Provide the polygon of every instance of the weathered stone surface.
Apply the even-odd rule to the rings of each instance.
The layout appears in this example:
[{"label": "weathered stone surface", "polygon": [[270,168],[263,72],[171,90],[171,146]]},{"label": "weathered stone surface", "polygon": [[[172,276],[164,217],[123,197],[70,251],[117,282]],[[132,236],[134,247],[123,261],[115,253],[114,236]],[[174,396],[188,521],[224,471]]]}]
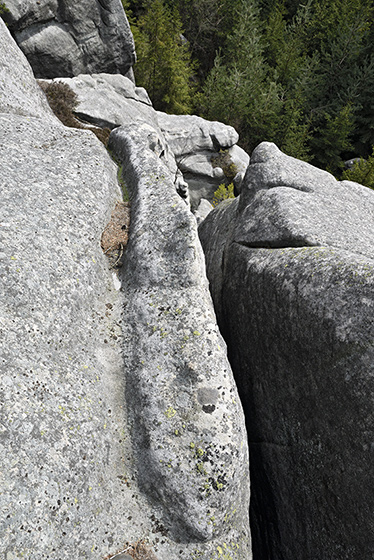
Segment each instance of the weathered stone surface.
[{"label": "weathered stone surface", "polygon": [[100,246],[100,235],[120,194],[116,177],[116,168],[103,147],[92,133],[65,128],[51,113],[25,59],[0,20],[0,59],[7,62],[4,84],[2,75],[2,98],[7,100],[0,108],[0,275],[0,318],[1,340],[0,383],[0,557],[8,560],[18,558],[45,560],[52,558],[67,560],[76,557],[97,559],[119,548],[125,540],[144,538],[151,531],[148,507],[131,478],[131,451],[127,433],[124,397],[123,360],[121,353],[121,299]]},{"label": "weathered stone surface", "polygon": [[[57,80],[66,82],[77,95],[78,103],[75,112],[79,118],[102,127],[114,128],[118,126],[132,124],[135,119],[152,125],[157,131],[158,136],[162,141],[170,170],[177,175],[177,166],[189,188],[189,200],[195,212],[202,198],[212,200],[214,192],[220,184],[228,181],[222,168],[213,166],[212,158],[219,156],[219,150],[227,150],[228,160],[234,164],[238,173],[236,187],[240,191],[240,185],[250,158],[242,149],[235,145],[239,137],[233,128],[218,122],[210,122],[196,116],[169,115],[154,110],[145,89],[136,87],[127,77],[102,73],[91,75],[80,75],[73,78],[57,78]],[[176,176],[176,182],[180,181]]]},{"label": "weathered stone surface", "polygon": [[59,76],[73,76],[82,73],[105,72],[126,74],[130,72],[135,60],[135,47],[129,25],[120,0],[81,0],[77,2],[70,0],[41,0],[37,2],[26,0],[7,0],[6,5],[9,11],[6,15],[7,22],[17,42],[27,57],[37,78],[53,78]]},{"label": "weathered stone surface", "polygon": [[328,245],[374,257],[374,231],[367,226],[374,221],[374,208],[373,191],[349,181],[339,182],[330,174],[298,160],[284,155],[274,144],[263,143],[252,154],[251,164],[246,177],[246,184],[240,200],[242,215],[235,238],[237,242],[259,247],[308,246]]},{"label": "weathered stone surface", "polygon": [[228,149],[238,142],[238,135],[234,128],[215,121],[208,121],[200,117],[193,115],[171,115],[157,111],[160,127],[177,159],[198,151],[210,151],[215,152],[220,149]]},{"label": "weathered stone surface", "polygon": [[[217,328],[204,271],[204,260],[198,240],[195,220],[175,190],[172,177],[155,147],[154,128],[137,124],[113,130],[109,144],[123,164],[124,178],[131,191],[132,211],[130,235],[122,279],[127,301],[124,346],[128,367],[127,402],[131,404],[129,416],[142,487],[150,498],[163,504],[164,523],[175,537],[183,542],[199,541],[204,558],[223,550],[223,540],[228,546],[227,553],[243,560],[251,557],[247,526],[248,488],[246,437],[241,407],[226,356],[224,343]],[[240,546],[235,552],[234,541]]]},{"label": "weathered stone surface", "polygon": [[221,167],[213,167],[212,159],[219,155],[220,150],[226,150],[233,155],[232,162],[239,165],[242,170],[245,152],[235,145],[238,140],[238,135],[234,128],[215,121],[209,121],[193,115],[170,115],[157,111],[159,125],[168,144],[176,157],[177,164],[183,173],[185,179],[189,186],[192,210],[196,211],[202,198],[212,201],[215,190],[219,185],[228,181]]},{"label": "weathered stone surface", "polygon": [[195,217],[198,225],[202,222],[211,211],[213,207],[211,203],[205,199],[201,199],[200,203],[196,212],[195,213]]},{"label": "weathered stone surface", "polygon": [[374,553],[373,532],[374,493],[372,483],[374,336],[374,235],[373,230],[374,192],[354,183],[337,182],[331,175],[281,153],[274,145],[263,143],[253,153],[239,200],[211,212],[200,227],[200,234],[206,253],[209,279],[217,302],[217,310],[228,343],[229,353],[246,413],[250,447],[252,487],[251,509],[254,555],[259,558],[342,560],[372,557]]},{"label": "weathered stone surface", "polygon": [[233,180],[237,195],[241,192],[241,188],[244,177],[248,166],[250,161],[250,157],[243,149],[236,145],[233,145],[228,151],[229,156],[236,169],[236,173]]},{"label": "weathered stone surface", "polygon": [[[115,556],[117,551],[138,550],[143,541],[149,557],[164,560],[183,558],[219,559],[225,543],[232,557],[240,560],[250,558],[248,531],[242,512],[234,514],[235,502],[229,505],[222,537],[206,545],[193,539],[183,543],[174,541],[168,524],[163,524],[165,509],[160,498],[150,501],[139,488],[138,480],[146,478],[134,452],[130,435],[126,397],[132,395],[132,385],[126,386],[126,378],[131,379],[133,364],[123,356],[123,339],[134,322],[127,324],[124,302],[130,305],[131,294],[123,291],[118,277],[111,270],[100,245],[102,234],[121,195],[117,182],[117,169],[102,145],[91,132],[65,128],[50,112],[25,60],[0,19],[0,66],[8,58],[1,94],[6,101],[0,105],[0,319],[1,341],[0,379],[0,557],[6,560],[39,560],[83,558],[94,560]],[[200,407],[208,408],[201,418],[218,416],[210,408],[218,390],[203,383],[197,396]],[[236,478],[243,486],[236,489],[238,499],[243,496],[243,511],[248,500],[248,474],[245,469]],[[237,418],[227,418],[227,424],[239,422],[239,430],[230,445],[245,437],[240,408],[232,403],[226,407],[238,412]],[[179,461],[197,464],[205,462],[198,449],[193,453],[191,442]],[[246,460],[246,445],[227,460],[227,473],[231,472],[235,461]],[[218,477],[208,482],[213,496],[228,496],[229,490],[220,490]],[[202,422],[194,442],[203,441],[209,421]],[[149,343],[147,338],[133,340],[140,352]],[[177,408],[175,419],[169,411],[164,417],[169,426],[180,416]],[[165,270],[178,264],[164,255]],[[163,349],[170,354],[174,351],[163,337]],[[139,309],[141,325],[147,309]],[[156,150],[159,145],[151,134],[151,144]],[[205,313],[212,318],[211,303]],[[181,316],[185,314],[181,292]],[[132,421],[130,426],[136,435],[137,427]],[[147,283],[146,266],[142,282]],[[142,409],[147,424],[147,408]],[[226,384],[231,388],[230,372]],[[202,331],[201,340],[209,337]],[[177,396],[183,401],[185,392]],[[156,359],[153,368],[158,372]],[[217,334],[211,340],[219,341]]]},{"label": "weathered stone surface", "polygon": [[32,71],[27,61],[20,51],[16,44],[12,41],[9,33],[1,19],[0,48],[0,113],[13,113],[26,116],[49,118],[53,119],[53,115],[45,98],[34,79]]},{"label": "weathered stone surface", "polygon": [[108,127],[112,129],[123,124],[128,124],[137,119],[151,123],[156,127],[158,126],[156,114],[145,90],[135,86],[133,82],[125,76],[118,74],[114,75],[105,73],[91,75],[83,74],[73,78],[59,78],[55,81],[64,81],[77,94],[77,106],[75,112],[82,119],[102,127]]}]

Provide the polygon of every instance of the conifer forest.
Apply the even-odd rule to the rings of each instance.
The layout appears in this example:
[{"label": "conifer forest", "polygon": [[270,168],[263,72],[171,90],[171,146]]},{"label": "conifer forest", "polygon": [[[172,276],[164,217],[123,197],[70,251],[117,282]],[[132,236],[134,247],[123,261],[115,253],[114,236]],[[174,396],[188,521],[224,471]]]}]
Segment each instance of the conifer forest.
[{"label": "conifer forest", "polygon": [[[240,144],[249,154],[260,141],[272,141],[287,154],[304,160],[329,171],[339,178],[350,179],[374,187],[374,17],[374,0],[282,0],[122,0],[134,34],[138,61],[135,67],[136,84],[146,88],[156,109],[171,113],[194,113],[211,120],[217,120],[234,126],[240,135]],[[350,169],[344,169],[344,161],[357,157],[357,163]]]}]

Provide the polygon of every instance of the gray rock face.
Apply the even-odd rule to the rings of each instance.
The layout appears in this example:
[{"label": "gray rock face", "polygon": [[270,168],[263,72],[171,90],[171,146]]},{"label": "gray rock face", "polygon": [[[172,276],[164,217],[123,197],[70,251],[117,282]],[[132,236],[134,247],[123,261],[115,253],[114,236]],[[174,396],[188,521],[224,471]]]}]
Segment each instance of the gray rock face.
[{"label": "gray rock face", "polygon": [[[247,525],[248,487],[246,437],[241,407],[225,352],[225,347],[217,328],[204,271],[204,259],[198,242],[195,219],[175,191],[172,178],[155,146],[154,129],[147,124],[118,127],[110,136],[110,146],[123,163],[124,178],[132,194],[132,224],[122,280],[127,299],[124,347],[130,374],[127,383],[127,402],[131,403],[130,420],[143,490],[151,499],[163,503],[164,522],[170,529],[175,538],[183,542],[204,541],[206,558],[219,549],[223,555],[222,538],[227,544],[229,553],[243,559],[251,558]],[[240,545],[235,552],[234,541]]]},{"label": "gray rock face", "polygon": [[202,222],[211,211],[213,208],[212,204],[211,204],[205,199],[201,199],[201,201],[196,212],[195,213],[195,217],[198,225]]},{"label": "gray rock face", "polygon": [[[193,115],[170,115],[157,111],[159,125],[168,143],[176,158],[177,164],[189,186],[192,210],[197,210],[201,199],[204,198],[211,201],[215,191],[220,184],[227,182],[223,169],[219,167],[213,167],[212,159],[218,156],[220,151],[227,150],[233,163],[244,173],[249,161],[249,156],[240,148],[236,144],[238,140],[238,135],[234,128],[215,121],[209,121]],[[238,185],[240,189],[240,181],[238,177]]]},{"label": "gray rock face", "polygon": [[26,0],[7,0],[6,5],[9,11],[6,15],[7,22],[16,40],[28,59],[37,78],[53,78],[59,76],[73,76],[82,73],[105,72],[126,74],[130,72],[135,60],[135,47],[129,25],[120,0],[81,0],[77,2],[70,0],[41,0],[37,2]]},{"label": "gray rock face", "polygon": [[0,557],[7,559],[99,558],[123,546],[124,537],[135,540],[146,536],[151,531],[147,507],[131,477],[131,448],[129,444],[124,402],[123,359],[121,353],[121,300],[100,247],[101,233],[120,194],[116,177],[116,168],[103,147],[92,133],[65,128],[51,113],[24,57],[16,46],[4,24],[0,21],[0,66],[5,75],[1,74],[0,139],[0,274],[0,318],[1,340],[0,383]]},{"label": "gray rock face", "polygon": [[102,127],[113,129],[123,124],[129,124],[137,120],[159,126],[156,115],[145,89],[136,86],[129,78],[119,74],[100,73],[102,74],[82,74],[73,78],[57,78],[56,81],[63,81],[77,94],[77,105],[75,113],[84,120]]},{"label": "gray rock face", "polygon": [[11,40],[1,19],[0,48],[0,113],[11,113],[25,116],[49,118],[54,119],[53,115],[45,98],[35,80],[29,64],[15,43]]},{"label": "gray rock face", "polygon": [[252,487],[251,508],[254,556],[260,558],[343,560],[372,557],[374,553],[373,530],[374,491],[372,485],[374,334],[374,260],[373,243],[374,192],[354,183],[336,181],[331,175],[281,153],[274,145],[263,143],[253,152],[240,199],[213,210],[199,228],[206,255],[208,274],[247,417],[250,447]]},{"label": "gray rock face", "polygon": [[[189,309],[196,302],[188,287],[200,269],[199,248],[186,206],[173,190],[164,207],[153,189],[134,203],[135,247],[142,247],[142,260],[134,267],[134,275],[139,281],[139,294],[128,281],[129,291],[124,291],[101,248],[102,233],[121,194],[117,181],[117,169],[102,145],[91,132],[65,128],[51,113],[26,61],[0,19],[0,81],[1,85],[0,126],[0,320],[1,340],[0,385],[0,557],[9,560],[39,560],[83,558],[93,560],[134,550],[144,540],[150,557],[160,560],[221,557],[224,550],[237,560],[250,559],[248,527],[244,514],[248,504],[248,484],[246,436],[241,412],[208,296],[199,296],[206,307]],[[153,284],[154,274],[185,278],[185,283],[170,296],[171,314],[169,325],[177,330],[169,346],[169,332],[162,331],[164,311],[152,304],[168,298],[162,284]],[[165,250],[154,267],[143,242],[146,236],[172,240],[188,252],[184,263]],[[152,202],[163,211],[163,228],[148,224],[142,209]],[[186,508],[169,522],[164,521],[170,495]],[[140,367],[149,371],[149,385],[160,391],[136,387]],[[190,331],[190,322],[183,322],[185,316],[195,317],[198,313],[206,317],[206,324],[198,317],[199,334]],[[166,396],[164,387],[174,376],[179,390]],[[179,520],[181,534],[189,535],[184,542],[177,542],[172,533]],[[138,331],[144,338],[134,336],[135,309],[139,310]],[[136,360],[136,353],[154,360],[144,364]],[[193,484],[188,493],[180,494],[187,479]],[[220,387],[215,369],[220,364],[223,383]],[[209,356],[210,346],[221,343],[222,352],[212,348],[212,363]],[[177,488],[177,473],[189,472]],[[143,399],[126,401],[133,396],[149,398],[149,411]],[[172,370],[172,359],[185,365]],[[138,306],[143,296],[152,305]],[[133,267],[136,248],[128,254]],[[176,336],[187,349],[176,347]],[[152,434],[152,419],[160,422]],[[156,468],[157,458],[168,461]],[[148,463],[138,463],[142,452]],[[148,487],[148,498],[138,486]],[[144,439],[149,428],[150,447]],[[156,150],[155,135],[149,141]],[[193,519],[183,519],[189,510]],[[201,529],[194,515],[202,519]],[[201,509],[196,499],[201,495]]]},{"label": "gray rock face", "polygon": [[239,137],[234,128],[215,121],[209,121],[193,115],[171,115],[158,111],[159,122],[162,129],[173,152],[178,159],[196,151],[217,151],[220,149],[227,149],[237,143]]},{"label": "gray rock face", "polygon": [[237,145],[238,135],[233,128],[218,122],[210,122],[196,116],[169,115],[154,110],[145,89],[136,87],[127,77],[103,73],[92,75],[84,74],[71,78],[56,78],[65,82],[77,95],[78,103],[75,112],[79,118],[102,127],[114,128],[118,126],[131,124],[135,120],[151,124],[157,131],[159,137],[163,139],[163,146],[170,170],[176,175],[178,168],[189,188],[189,193],[192,209],[196,211],[202,197],[211,201],[215,191],[219,185],[228,181],[221,167],[213,167],[212,160],[218,157],[220,150],[227,150],[227,158],[235,167],[238,176],[235,180],[236,188],[240,191],[240,185],[249,162],[249,156]]}]

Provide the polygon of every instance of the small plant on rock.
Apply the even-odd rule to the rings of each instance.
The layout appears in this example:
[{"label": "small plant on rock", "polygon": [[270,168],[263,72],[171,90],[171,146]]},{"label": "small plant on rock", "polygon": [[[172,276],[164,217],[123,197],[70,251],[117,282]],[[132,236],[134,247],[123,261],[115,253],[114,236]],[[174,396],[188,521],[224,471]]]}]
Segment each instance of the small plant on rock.
[{"label": "small plant on rock", "polygon": [[374,146],[373,151],[371,155],[367,160],[361,159],[354,163],[353,167],[344,171],[342,175],[342,180],[348,180],[356,182],[370,188],[374,189]]},{"label": "small plant on rock", "polygon": [[[0,3],[0,18],[4,18],[4,17],[8,12],[9,14],[9,10],[6,6],[5,3],[1,2]],[[5,21],[6,25],[8,24]]]},{"label": "small plant on rock", "polygon": [[221,167],[225,175],[228,180],[232,180],[238,172],[238,169],[236,165],[232,160],[228,150],[223,150],[221,149],[217,155],[212,157],[211,162],[213,167]]},{"label": "small plant on rock", "polygon": [[1,2],[0,3],[0,16],[1,16],[6,13],[10,11],[9,10],[6,6],[5,3]]},{"label": "small plant on rock", "polygon": [[221,184],[218,188],[214,193],[214,198],[213,196],[212,204],[214,207],[224,200],[232,198],[235,198],[234,191],[234,187],[233,183],[228,184],[230,185]]},{"label": "small plant on rock", "polygon": [[80,129],[87,129],[92,131],[106,147],[111,130],[105,128],[84,126],[76,117],[73,112],[77,104],[77,96],[74,91],[70,88],[68,84],[59,81],[51,82],[40,80],[38,83],[45,94],[51,108],[54,113],[65,126]]}]

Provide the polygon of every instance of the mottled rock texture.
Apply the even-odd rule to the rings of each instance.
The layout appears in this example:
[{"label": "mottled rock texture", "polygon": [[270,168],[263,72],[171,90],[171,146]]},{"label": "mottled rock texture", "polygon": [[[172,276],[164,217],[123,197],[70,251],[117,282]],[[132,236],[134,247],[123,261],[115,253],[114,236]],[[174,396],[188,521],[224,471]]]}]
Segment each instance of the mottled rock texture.
[{"label": "mottled rock texture", "polygon": [[120,195],[116,177],[116,168],[104,148],[92,133],[65,128],[52,114],[26,60],[11,38],[4,24],[0,20],[0,146],[0,303],[1,353],[0,374],[0,557],[6,559],[99,558],[121,547],[125,541],[146,537],[151,531],[150,513],[131,477],[131,451],[126,424],[125,390],[121,349],[121,300],[100,245],[100,236]]},{"label": "mottled rock texture", "polygon": [[[136,236],[149,238],[149,249],[142,245],[141,262],[134,263],[135,248],[128,255],[139,285],[139,295],[130,281],[123,289],[100,244],[110,244],[121,232],[107,227],[116,206],[121,199],[116,166],[92,132],[66,128],[52,115],[24,57],[0,19],[0,319],[1,341],[0,366],[0,557],[9,560],[71,560],[75,558],[99,560],[120,551],[140,559],[219,559],[224,552],[239,560],[250,559],[249,529],[244,516],[248,501],[247,449],[243,418],[208,296],[201,297],[202,308],[188,309],[195,301],[188,290],[173,291],[174,284],[154,284],[154,270],[188,282],[200,270],[192,256],[201,252],[186,204],[177,196],[171,179],[172,194],[163,205],[154,188],[136,197],[133,210]],[[163,310],[149,306],[161,299],[173,307],[169,327],[174,326],[191,360],[182,369],[172,369],[176,340],[161,330]],[[184,262],[165,249],[155,270],[149,256],[158,248],[151,239],[159,234],[161,239],[173,239],[188,251]],[[185,315],[207,317],[206,327],[198,333],[183,332]],[[162,383],[175,377],[181,390],[165,396]],[[163,227],[157,225],[155,215],[141,213],[152,202],[160,209]],[[149,389],[136,386],[140,367],[149,371]],[[166,512],[173,512],[168,496],[186,508],[168,519]],[[180,411],[191,402],[191,409],[183,427]],[[218,376],[213,369],[219,362],[223,385],[217,387]],[[177,486],[177,471],[190,473]],[[222,345],[220,355],[216,347],[210,363],[210,346]],[[192,482],[188,493],[180,495],[186,481]],[[168,461],[157,468],[151,457]],[[179,541],[173,536],[178,523],[181,528]],[[208,438],[212,432],[223,435],[220,440]],[[141,365],[136,353],[151,361]],[[119,222],[131,229],[127,216]],[[205,380],[195,385],[194,375]],[[145,285],[149,286],[149,295],[141,292]],[[184,242],[178,232],[180,227],[185,234]],[[174,360],[182,359],[183,348]],[[143,306],[138,304],[144,294]]]},{"label": "mottled rock texture", "polygon": [[28,59],[37,78],[53,78],[59,76],[74,76],[81,73],[106,72],[132,75],[132,67],[135,61],[135,49],[133,39],[127,19],[120,0],[81,0],[77,2],[73,0],[41,0],[37,2],[28,0],[7,0],[6,5],[9,11],[5,16],[10,29],[20,47]]},{"label": "mottled rock texture", "polygon": [[78,116],[86,121],[102,127],[108,127],[112,129],[123,124],[129,124],[137,120],[150,123],[157,127],[158,121],[150,100],[144,88],[136,87],[130,79],[120,74],[99,73],[101,74],[82,74],[73,78],[58,78],[53,81],[61,81],[67,84],[77,94],[77,106],[75,112]]},{"label": "mottled rock texture", "polygon": [[253,152],[240,198],[225,204],[210,213],[200,227],[200,234],[206,254],[208,273],[219,319],[225,334],[232,365],[246,412],[250,446],[252,490],[251,507],[254,558],[347,560],[374,557],[374,492],[372,482],[373,469],[374,289],[374,192],[352,182],[338,182],[329,174],[283,154],[273,144],[263,143]]},{"label": "mottled rock texture", "polygon": [[242,410],[225,351],[225,346],[217,327],[204,270],[204,259],[198,240],[195,220],[184,202],[176,193],[172,178],[163,160],[156,131],[147,124],[123,126],[112,132],[109,145],[123,164],[124,179],[131,193],[131,229],[122,276],[123,288],[127,296],[124,348],[129,374],[127,382],[127,401],[130,406],[130,420],[142,487],[149,497],[164,505],[164,522],[176,539],[182,542],[206,542],[207,558],[223,549],[222,540],[227,543],[227,555],[245,559],[250,557],[247,518],[248,495],[247,448]]}]

